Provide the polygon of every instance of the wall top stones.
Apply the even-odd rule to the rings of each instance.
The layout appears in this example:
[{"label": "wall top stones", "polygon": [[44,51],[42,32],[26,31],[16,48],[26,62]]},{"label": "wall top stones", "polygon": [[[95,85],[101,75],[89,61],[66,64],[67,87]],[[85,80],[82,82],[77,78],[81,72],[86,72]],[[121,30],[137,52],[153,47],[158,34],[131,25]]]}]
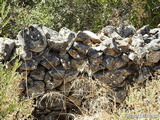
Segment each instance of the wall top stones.
[{"label": "wall top stones", "polygon": [[[74,101],[81,108],[89,100],[97,95],[90,97],[90,92],[86,92],[93,90],[91,83],[93,82],[95,86],[95,90],[98,90],[96,84],[103,84],[111,88],[112,92],[107,92],[108,95],[113,92],[121,95],[114,94],[117,101],[115,102],[119,103],[123,102],[127,93],[126,86],[131,81],[140,84],[144,82],[149,75],[159,69],[160,69],[160,28],[149,29],[149,25],[144,26],[137,31],[132,25],[118,27],[110,26],[104,27],[98,35],[90,31],[80,31],[76,33],[64,27],[58,32],[46,27],[35,24],[19,32],[17,36],[18,40],[14,40],[7,38],[0,38],[0,61],[2,62],[11,60],[10,59],[15,52],[20,56],[22,63],[18,70],[23,77],[20,87],[24,96],[40,96],[39,104],[36,109],[50,109],[50,111],[60,111],[64,108],[61,103],[65,101],[57,101],[56,97],[68,97],[67,104],[68,105]],[[54,97],[55,103],[50,103],[47,100],[51,91],[55,91]],[[12,61],[7,65],[11,68],[14,64],[14,61]],[[40,114],[37,110],[35,114]],[[26,84],[26,78],[27,80],[27,87]]]}]

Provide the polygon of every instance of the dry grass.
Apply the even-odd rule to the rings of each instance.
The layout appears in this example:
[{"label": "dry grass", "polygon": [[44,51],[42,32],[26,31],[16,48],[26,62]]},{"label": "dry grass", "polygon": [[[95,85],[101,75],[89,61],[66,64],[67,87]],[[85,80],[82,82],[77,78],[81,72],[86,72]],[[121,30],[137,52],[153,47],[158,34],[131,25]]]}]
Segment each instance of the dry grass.
[{"label": "dry grass", "polygon": [[[82,115],[77,115],[75,118],[75,120],[131,120],[129,119],[138,120],[159,120],[160,118],[160,75],[154,75],[156,76],[152,78],[152,82],[148,80],[145,85],[145,87],[137,87],[136,83],[134,86],[135,87],[130,87],[129,94],[125,101],[126,105],[126,107],[124,108],[116,108],[118,107],[114,106],[113,112],[114,113],[110,114],[105,111],[100,108],[102,107],[97,108],[91,107],[92,111],[98,111],[94,113],[90,113]],[[100,101],[102,102],[98,104],[104,104],[104,102],[106,98],[105,97],[101,97],[97,98],[102,100],[96,102],[100,102]],[[94,106],[96,101],[93,102],[91,106]]]}]

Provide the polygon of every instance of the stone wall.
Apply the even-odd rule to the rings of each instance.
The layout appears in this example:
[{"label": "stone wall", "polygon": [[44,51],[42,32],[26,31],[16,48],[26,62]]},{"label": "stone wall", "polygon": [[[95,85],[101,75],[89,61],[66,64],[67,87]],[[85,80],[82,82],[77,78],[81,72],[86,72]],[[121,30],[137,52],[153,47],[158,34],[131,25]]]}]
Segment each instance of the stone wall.
[{"label": "stone wall", "polygon": [[18,40],[14,40],[7,38],[0,38],[0,60],[3,64],[4,61],[10,61],[7,66],[9,70],[14,64],[15,59],[10,60],[14,53],[17,53],[22,63],[19,68],[18,71],[23,77],[20,87],[23,96],[35,97],[37,106],[33,112],[34,116],[40,119],[54,119],[58,116],[60,120],[68,114],[62,115],[59,117],[60,113],[75,113],[80,114],[89,110],[98,102],[102,92],[106,94],[106,99],[104,103],[96,106],[111,112],[112,110],[112,103],[121,104],[125,100],[128,91],[127,86],[132,83],[141,84],[148,80],[151,74],[159,69],[160,69],[160,28],[150,29],[148,25],[145,26],[138,30],[136,30],[132,25],[118,27],[108,26],[102,29],[100,33],[96,34],[90,31],[80,31],[76,33],[64,27],[58,32],[40,25],[35,24],[19,32],[17,36]]}]

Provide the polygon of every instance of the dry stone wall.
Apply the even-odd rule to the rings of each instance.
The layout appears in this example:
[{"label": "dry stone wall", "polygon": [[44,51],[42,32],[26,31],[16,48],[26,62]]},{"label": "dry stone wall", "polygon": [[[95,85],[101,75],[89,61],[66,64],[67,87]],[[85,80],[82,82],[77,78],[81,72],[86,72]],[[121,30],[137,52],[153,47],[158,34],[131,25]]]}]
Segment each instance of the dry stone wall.
[{"label": "dry stone wall", "polygon": [[[96,34],[90,31],[80,31],[76,33],[64,27],[58,32],[41,25],[34,24],[19,32],[17,36],[18,40],[14,40],[7,38],[0,38],[0,60],[3,64],[4,61],[9,61],[13,54],[13,53],[17,53],[22,63],[19,68],[18,71],[23,77],[20,87],[22,91],[22,96],[33,96],[37,98],[37,106],[33,113],[38,119],[56,119],[56,116],[63,111],[67,113],[73,112],[80,113],[84,110],[85,112],[89,108],[93,107],[93,104],[97,99],[96,91],[100,89],[102,84],[103,88],[109,87],[111,91],[103,90],[106,94],[106,99],[104,103],[101,107],[111,111],[110,103],[114,99],[110,96],[114,96],[117,104],[122,103],[127,95],[127,85],[133,83],[141,84],[149,78],[150,74],[160,69],[160,28],[150,29],[148,25],[145,26],[137,30],[131,25],[125,26],[123,25],[119,27],[107,26],[102,29],[100,33]],[[14,64],[14,60],[11,60],[8,65],[10,69]]]}]

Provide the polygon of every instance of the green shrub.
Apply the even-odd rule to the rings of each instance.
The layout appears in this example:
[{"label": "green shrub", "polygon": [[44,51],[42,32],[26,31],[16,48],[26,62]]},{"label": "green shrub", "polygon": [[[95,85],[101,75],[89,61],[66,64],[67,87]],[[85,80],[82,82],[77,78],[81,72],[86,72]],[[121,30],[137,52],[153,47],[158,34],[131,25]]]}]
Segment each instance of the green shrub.
[{"label": "green shrub", "polygon": [[7,120],[17,119],[21,118],[26,117],[32,112],[32,101],[27,99],[23,100],[19,98],[20,92],[19,86],[21,78],[21,77],[16,71],[20,64],[17,60],[14,65],[10,70],[6,68],[5,69],[6,64],[0,64],[0,119]]}]

